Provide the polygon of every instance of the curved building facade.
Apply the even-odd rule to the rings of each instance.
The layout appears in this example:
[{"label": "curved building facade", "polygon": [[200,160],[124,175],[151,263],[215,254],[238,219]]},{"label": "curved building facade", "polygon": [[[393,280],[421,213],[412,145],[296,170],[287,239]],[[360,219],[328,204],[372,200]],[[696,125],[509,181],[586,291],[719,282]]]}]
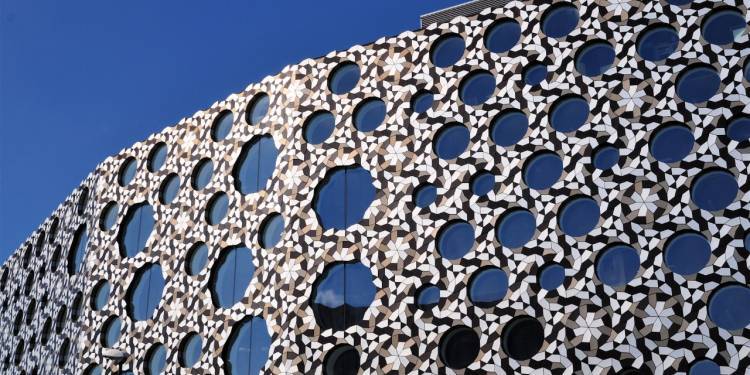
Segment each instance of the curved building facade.
[{"label": "curved building facade", "polygon": [[99,374],[103,373],[236,374],[512,373],[527,374],[743,374],[750,365],[750,167],[750,131],[748,1],[545,1],[512,2],[293,65],[103,161],[1,268],[0,369],[13,374]]}]

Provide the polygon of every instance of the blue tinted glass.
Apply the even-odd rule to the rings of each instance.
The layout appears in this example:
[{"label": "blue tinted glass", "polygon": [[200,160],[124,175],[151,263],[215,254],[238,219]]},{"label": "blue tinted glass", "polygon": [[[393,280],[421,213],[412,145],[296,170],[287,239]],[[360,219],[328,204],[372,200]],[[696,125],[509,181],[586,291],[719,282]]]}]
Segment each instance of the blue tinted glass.
[{"label": "blue tinted glass", "polygon": [[666,0],[668,3],[673,5],[680,6],[686,5],[692,3],[693,0]]},{"label": "blue tinted glass", "polygon": [[256,375],[260,374],[269,356],[271,340],[265,320],[255,317],[243,321],[233,328],[231,339],[230,338],[228,361],[229,373],[233,375]]},{"label": "blue tinted glass", "polygon": [[212,160],[206,158],[201,160],[196,166],[193,172],[192,184],[194,189],[200,190],[207,186],[210,181],[213,174],[213,164]]},{"label": "blue tinted glass", "polygon": [[69,270],[69,274],[73,275],[80,272],[86,252],[86,248],[88,240],[87,230],[84,223],[76,232],[69,252],[68,264]]},{"label": "blue tinted glass", "polygon": [[315,287],[312,306],[318,324],[325,329],[343,330],[347,327],[357,324],[362,318],[374,299],[377,290],[373,282],[373,277],[370,269],[358,262],[351,263],[336,263],[328,267],[324,272],[322,277]]},{"label": "blue tinted glass", "polygon": [[102,370],[101,367],[97,366],[93,366],[87,370],[86,375],[100,375],[102,374]]},{"label": "blue tinted glass", "polygon": [[750,139],[750,117],[738,117],[733,119],[728,123],[726,132],[729,138],[735,141],[741,142],[746,141]]},{"label": "blue tinted glass", "polygon": [[137,169],[137,163],[135,159],[129,156],[123,163],[120,171],[119,182],[121,186],[126,186],[130,184],[135,176]]},{"label": "blue tinted glass", "polygon": [[268,111],[269,107],[270,100],[268,95],[264,93],[258,93],[253,99],[248,110],[246,117],[247,122],[253,125],[257,124],[264,118]]},{"label": "blue tinted glass", "polygon": [[720,375],[720,369],[719,365],[712,361],[708,359],[703,359],[692,363],[688,372],[688,375]]},{"label": "blue tinted glass", "polygon": [[564,96],[557,100],[553,105],[549,115],[552,128],[561,132],[566,133],[575,131],[585,124],[589,115],[589,106],[587,101],[582,97],[575,95]]},{"label": "blue tinted glass", "polygon": [[144,266],[138,273],[131,284],[130,307],[130,313],[132,318],[137,321],[141,321],[151,319],[161,300],[163,290],[166,284],[161,267],[155,263]]},{"label": "blue tinted glass", "polygon": [[313,207],[323,228],[345,229],[361,221],[365,213],[375,198],[376,193],[372,177],[368,171],[359,166],[350,166],[332,170],[321,183],[318,189],[313,203]]},{"label": "blue tinted glass", "polygon": [[744,77],[746,81],[750,81],[750,60],[748,60],[745,62],[744,69]]},{"label": "blue tinted glass", "polygon": [[121,251],[128,257],[132,257],[144,250],[149,239],[155,224],[153,208],[150,204],[143,203],[131,207],[125,217],[119,233],[120,237],[120,243]]},{"label": "blue tinted glass", "polygon": [[323,142],[332,134],[335,127],[335,118],[329,111],[318,111],[309,117],[304,126],[304,138],[308,143],[315,144],[319,144]]},{"label": "blue tinted glass", "polygon": [[436,285],[427,284],[419,289],[417,293],[416,300],[417,305],[420,309],[427,310],[431,309],[433,307],[438,305],[440,301],[440,290]]},{"label": "blue tinted glass", "polygon": [[470,136],[469,130],[464,126],[458,123],[452,123],[444,126],[435,134],[433,141],[433,148],[438,157],[447,160],[454,159],[456,158],[465,151],[469,144]]},{"label": "blue tinted glass", "polygon": [[683,275],[690,275],[698,272],[707,265],[711,254],[711,247],[707,239],[701,234],[694,232],[684,232],[673,235],[668,241],[665,250],[665,264],[674,272]]},{"label": "blue tinted glass", "polygon": [[565,268],[559,264],[553,263],[544,266],[539,273],[539,283],[542,288],[546,290],[553,290],[557,288],[562,285],[565,279]]},{"label": "blue tinted glass", "polygon": [[164,204],[168,204],[174,201],[179,191],[180,185],[180,180],[178,174],[172,174],[167,176],[162,184],[160,191],[160,199]]},{"label": "blue tinted glass", "polygon": [[163,166],[166,160],[168,150],[166,144],[162,143],[157,143],[153,148],[150,154],[149,159],[149,164],[148,164],[150,171],[154,172],[160,170]]},{"label": "blue tinted glass", "polygon": [[211,225],[215,225],[221,222],[226,216],[228,209],[229,198],[224,192],[220,192],[216,194],[209,200],[206,218],[208,223]]},{"label": "blue tinted glass", "polygon": [[522,112],[518,110],[507,110],[494,118],[491,124],[491,139],[497,144],[504,147],[508,147],[516,144],[523,138],[527,131],[529,125],[527,116]]},{"label": "blue tinted glass", "polygon": [[495,176],[489,172],[483,171],[478,173],[472,177],[470,185],[471,185],[471,190],[474,195],[480,196],[484,196],[494,189],[495,183]]},{"label": "blue tinted glass", "polygon": [[496,231],[496,237],[503,246],[513,249],[522,247],[532,239],[536,231],[536,220],[533,214],[529,210],[517,208],[519,209],[513,209],[504,214],[500,219]]},{"label": "blue tinted glass", "polygon": [[599,255],[596,261],[596,275],[603,283],[612,287],[619,287],[624,285],[631,281],[638,273],[640,266],[640,260],[637,251],[631,247],[626,245],[615,245],[607,248]]},{"label": "blue tinted glass", "polygon": [[637,41],[637,52],[643,59],[651,61],[661,61],[668,57],[677,49],[679,41],[679,37],[675,29],[666,24],[658,24],[648,28],[642,33]]},{"label": "blue tinted glass", "polygon": [[434,95],[431,91],[425,90],[421,90],[412,97],[411,103],[412,109],[415,113],[423,113],[428,111],[432,106],[434,99]]},{"label": "blue tinted glass", "polygon": [[691,197],[694,203],[700,208],[709,211],[717,211],[725,208],[735,201],[738,190],[738,185],[734,175],[727,171],[722,169],[715,169],[703,173],[696,177],[691,186]]},{"label": "blue tinted glass", "polygon": [[619,151],[616,147],[609,145],[602,145],[597,148],[594,152],[592,158],[594,167],[601,170],[607,170],[613,167],[618,163],[620,156]]},{"label": "blue tinted glass", "polygon": [[576,7],[569,3],[562,3],[551,7],[543,14],[541,27],[544,34],[552,38],[559,38],[569,35],[576,27],[579,20],[579,13]]},{"label": "blue tinted glass", "polygon": [[347,344],[340,344],[335,347],[325,356],[323,364],[324,364],[323,374],[328,375],[338,375],[359,374],[360,370],[360,355],[356,348]]},{"label": "blue tinted glass", "polygon": [[560,228],[564,233],[573,237],[579,237],[587,234],[597,226],[600,216],[600,211],[598,203],[593,198],[582,196],[576,196],[566,200],[561,207],[558,217]]},{"label": "blue tinted glass", "polygon": [[248,194],[257,192],[265,189],[274,172],[279,152],[275,145],[273,138],[269,135],[262,136],[253,138],[248,144],[244,146],[241,154],[234,168],[235,183],[243,194]]},{"label": "blue tinted glass", "polygon": [[750,306],[750,288],[743,285],[735,284],[726,284],[713,292],[709,299],[708,310],[710,319],[718,326],[727,330],[734,330],[746,328],[750,323],[750,309],[747,308]]},{"label": "blue tinted glass", "polygon": [[117,342],[121,334],[121,325],[122,323],[120,319],[116,317],[112,317],[104,324],[104,328],[102,338],[102,345],[107,348],[114,346]]},{"label": "blue tinted glass", "polygon": [[262,225],[260,243],[263,248],[273,248],[281,239],[285,224],[282,215],[275,213],[268,216]]},{"label": "blue tinted glass", "polygon": [[547,151],[541,151],[534,153],[525,164],[523,170],[523,181],[531,188],[537,190],[543,190],[549,188],[557,182],[562,174],[563,170],[563,163],[561,158],[555,153]]},{"label": "blue tinted glass", "polygon": [[157,375],[162,373],[164,368],[166,364],[166,360],[167,352],[165,347],[161,344],[155,344],[149,351],[147,357],[147,375]]},{"label": "blue tinted glass", "polygon": [[231,307],[243,298],[253,276],[255,268],[251,251],[245,247],[232,247],[224,250],[219,261],[218,267],[214,266],[213,271],[213,286],[212,290],[215,301],[219,307],[227,308]]},{"label": "blue tinted glass", "polygon": [[609,43],[601,40],[597,40],[586,44],[576,55],[576,69],[583,75],[591,77],[597,76],[602,74],[610,68],[614,62],[615,56],[615,50]]},{"label": "blue tinted glass", "polygon": [[193,367],[197,363],[201,356],[202,342],[200,336],[194,333],[190,333],[183,341],[180,356],[180,362],[183,367]]},{"label": "blue tinted glass", "polygon": [[720,78],[716,70],[711,67],[703,65],[691,65],[678,77],[676,84],[676,92],[679,97],[686,102],[695,104],[705,102],[715,95],[719,89],[720,85]]},{"label": "blue tinted glass", "polygon": [[416,205],[421,208],[425,208],[434,203],[437,197],[437,189],[435,185],[428,183],[423,183],[416,188],[414,194],[413,198]]},{"label": "blue tinted glass", "polygon": [[109,202],[103,211],[100,220],[100,228],[103,230],[109,230],[113,227],[116,222],[118,213],[119,212],[119,208],[116,202]]},{"label": "blue tinted glass", "polygon": [[469,297],[472,303],[480,307],[491,307],[503,300],[507,292],[508,286],[508,278],[504,271],[498,268],[491,267],[480,270],[473,276],[469,284]]},{"label": "blue tinted glass", "polygon": [[750,251],[750,233],[747,233],[744,239],[744,242],[745,250]]},{"label": "blue tinted glass", "polygon": [[107,303],[110,297],[111,284],[106,281],[102,281],[97,285],[93,294],[92,305],[92,309],[97,310],[101,310]]},{"label": "blue tinted glass", "polygon": [[737,40],[740,36],[744,34],[747,24],[743,15],[737,8],[726,8],[722,7],[709,13],[705,18],[701,26],[701,30],[703,38],[710,43],[718,45],[724,45],[732,43]]},{"label": "blue tinted glass", "polygon": [[651,138],[649,144],[649,148],[652,155],[656,160],[666,163],[672,163],[680,161],[690,154],[693,148],[695,140],[691,129],[684,125],[680,124],[672,123],[663,126],[657,130]]},{"label": "blue tinted glass", "polygon": [[377,127],[381,125],[385,118],[386,112],[386,105],[382,100],[375,98],[365,100],[356,107],[354,115],[354,125],[359,131],[366,132],[374,131]]},{"label": "blue tinted glass", "polygon": [[488,29],[484,40],[486,48],[491,51],[497,53],[502,53],[507,51],[517,44],[521,34],[521,28],[519,23],[511,19],[504,19],[496,22]]},{"label": "blue tinted glass", "polygon": [[441,256],[449,260],[454,260],[462,258],[465,255],[473,248],[475,241],[474,227],[466,221],[457,220],[444,225],[440,230],[437,237],[437,249]]},{"label": "blue tinted glass", "polygon": [[329,89],[335,94],[344,94],[349,92],[354,89],[359,81],[361,74],[360,68],[356,63],[350,62],[343,62],[334,69],[329,78]]},{"label": "blue tinted glass", "polygon": [[458,34],[451,34],[450,35],[444,36],[440,38],[435,42],[433,44],[430,51],[430,57],[433,64],[439,67],[445,68],[454,65],[463,55],[465,48],[465,42]]},{"label": "blue tinted glass", "polygon": [[195,245],[189,250],[187,267],[187,271],[189,275],[197,275],[205,266],[207,262],[208,258],[208,248],[205,243],[202,242]]},{"label": "blue tinted glass", "polygon": [[530,86],[536,86],[546,79],[548,72],[547,66],[541,63],[531,63],[523,72],[523,78],[525,83]]},{"label": "blue tinted glass", "polygon": [[494,93],[496,85],[495,77],[490,72],[481,70],[470,73],[461,81],[459,89],[459,96],[462,102],[472,106],[481,104],[487,101]]},{"label": "blue tinted glass", "polygon": [[228,135],[232,127],[233,119],[233,112],[226,110],[228,111],[222,111],[214,121],[211,131],[211,136],[214,141],[219,141],[225,139]]}]

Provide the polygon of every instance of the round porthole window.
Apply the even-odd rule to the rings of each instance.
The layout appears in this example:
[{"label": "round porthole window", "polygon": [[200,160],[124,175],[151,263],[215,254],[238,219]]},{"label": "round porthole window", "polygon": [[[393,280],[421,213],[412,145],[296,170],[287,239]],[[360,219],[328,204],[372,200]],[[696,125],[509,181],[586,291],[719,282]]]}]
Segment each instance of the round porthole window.
[{"label": "round porthole window", "polygon": [[501,336],[503,350],[509,357],[519,361],[527,360],[533,357],[541,348],[544,342],[544,330],[540,322],[535,318],[528,316],[517,316],[507,323],[503,329]]},{"label": "round porthole window", "polygon": [[543,14],[541,20],[541,28],[543,33],[549,37],[554,38],[562,38],[568,35],[576,28],[580,18],[578,9],[572,4],[568,2],[559,2],[549,7]]},{"label": "round porthole window", "polygon": [[462,80],[459,86],[459,97],[462,102],[471,106],[476,106],[485,103],[494,93],[496,86],[495,76],[487,70],[477,70],[470,73],[465,77]]},{"label": "round porthole window", "polygon": [[464,125],[457,123],[450,123],[439,129],[433,140],[433,150],[441,159],[448,160],[455,159],[467,149],[470,141],[470,135],[469,131]]},{"label": "round porthole window", "polygon": [[443,258],[450,260],[456,260],[461,258],[467,254],[473,247],[475,243],[475,238],[474,227],[466,221],[460,220],[455,220],[444,225],[439,231],[437,237],[437,250]]},{"label": "round porthole window", "polygon": [[265,93],[257,93],[249,104],[246,111],[246,121],[248,124],[255,125],[259,124],[261,120],[265,117],[267,113],[269,108],[270,100],[269,96]]},{"label": "round porthole window", "polygon": [[638,54],[645,60],[656,62],[664,60],[670,56],[677,48],[679,44],[679,37],[677,31],[671,26],[667,24],[661,23],[650,26],[643,31],[639,36],[636,43],[636,49]]},{"label": "round porthole window", "polygon": [[328,85],[331,92],[340,95],[345,94],[354,89],[360,80],[361,72],[360,68],[356,63],[348,61],[340,63],[331,73],[328,80]]},{"label": "round porthole window", "polygon": [[330,112],[322,110],[314,113],[308,118],[303,126],[304,130],[304,137],[305,141],[311,144],[320,144],[330,137],[335,128],[335,118]]},{"label": "round porthole window", "polygon": [[430,58],[432,63],[436,66],[443,68],[450,67],[460,60],[464,53],[466,47],[463,38],[457,34],[447,34],[437,39],[432,45],[430,49]]},{"label": "round porthole window", "polygon": [[442,362],[448,367],[452,369],[464,369],[473,363],[476,359],[479,353],[480,345],[479,337],[475,331],[466,326],[461,325],[453,327],[443,334],[439,342],[439,355]]},{"label": "round porthole window", "polygon": [[580,195],[569,198],[563,202],[558,214],[558,223],[562,231],[566,234],[572,237],[578,237],[586,235],[599,225],[600,213],[600,209],[597,201],[592,198],[587,196]]},{"label": "round porthole window", "polygon": [[519,41],[521,34],[521,27],[519,23],[512,19],[507,18],[496,21],[488,28],[485,35],[484,42],[486,48],[492,52],[499,53],[503,53],[508,51],[514,47]]},{"label": "round porthole window", "polygon": [[360,369],[360,355],[356,348],[347,344],[343,344],[333,348],[332,351],[327,354],[324,360],[324,375],[349,375],[358,374]]},{"label": "round porthole window", "polygon": [[219,114],[214,121],[211,130],[211,138],[215,141],[220,141],[226,139],[228,135],[231,130],[234,118],[232,111],[226,110],[219,113]]}]

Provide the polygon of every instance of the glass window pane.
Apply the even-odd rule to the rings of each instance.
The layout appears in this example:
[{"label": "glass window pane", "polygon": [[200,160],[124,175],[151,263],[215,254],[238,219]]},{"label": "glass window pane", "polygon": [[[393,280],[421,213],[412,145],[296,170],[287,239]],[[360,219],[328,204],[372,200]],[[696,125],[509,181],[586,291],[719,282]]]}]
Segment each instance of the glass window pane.
[{"label": "glass window pane", "polygon": [[255,96],[249,105],[246,115],[246,120],[249,124],[254,125],[259,124],[262,119],[264,118],[268,111],[270,103],[270,97],[265,93],[260,93],[255,95]]},{"label": "glass window pane", "polygon": [[676,123],[668,123],[660,127],[654,132],[649,141],[649,150],[652,156],[657,160],[666,163],[673,163],[681,161],[691,153],[695,143],[695,139],[692,130],[684,124]]},{"label": "glass window pane", "polygon": [[450,34],[442,36],[433,43],[430,49],[430,57],[433,64],[439,67],[444,68],[450,67],[460,60],[464,53],[465,49],[465,43],[462,37],[457,34]]},{"label": "glass window pane", "polygon": [[226,139],[226,138],[231,130],[234,118],[233,114],[230,110],[226,110],[219,113],[212,126],[211,132],[211,136],[214,141],[220,141]]},{"label": "glass window pane", "polygon": [[212,177],[214,169],[212,159],[205,158],[200,160],[194,169],[192,175],[192,185],[195,190],[200,190],[206,187],[209,183]]},{"label": "glass window pane", "polygon": [[563,170],[563,162],[561,157],[553,152],[544,150],[533,153],[524,166],[522,172],[522,176],[525,183],[531,188],[537,190],[544,190],[549,188],[555,184],[561,177]]},{"label": "glass window pane", "polygon": [[192,367],[200,360],[202,348],[202,339],[198,334],[194,333],[189,333],[183,340],[181,345],[180,360],[180,366],[189,368]]},{"label": "glass window pane", "polygon": [[85,224],[82,224],[76,232],[70,246],[68,258],[68,271],[69,275],[74,275],[80,271],[85,256],[88,239],[87,230]]},{"label": "glass window pane", "polygon": [[569,2],[561,2],[552,6],[543,13],[541,27],[544,34],[552,38],[561,38],[566,36],[569,34],[576,28],[579,21],[579,13],[577,8]]},{"label": "glass window pane", "polygon": [[502,19],[497,21],[489,27],[486,33],[484,41],[486,48],[492,52],[499,53],[507,52],[517,44],[521,35],[521,29],[520,25],[517,21],[510,19]]},{"label": "glass window pane", "polygon": [[346,263],[336,263],[329,265],[314,286],[312,307],[318,324],[324,329],[332,328],[338,331],[359,323],[375,297],[376,291],[371,270],[359,262],[350,262]]},{"label": "glass window pane", "polygon": [[260,374],[266,363],[269,357],[269,353],[271,340],[265,320],[257,317],[246,319],[238,323],[233,327],[226,353],[228,372],[233,375],[255,375]]},{"label": "glass window pane", "polygon": [[308,118],[304,126],[304,138],[308,143],[315,144],[323,143],[333,132],[335,128],[335,118],[329,111],[317,111]]},{"label": "glass window pane", "polygon": [[504,271],[495,267],[486,267],[475,273],[469,282],[469,297],[472,303],[478,307],[487,308],[494,306],[504,299],[508,289],[508,278]]},{"label": "glass window pane", "polygon": [[544,342],[544,330],[541,324],[538,320],[530,316],[522,315],[514,318],[505,325],[501,334],[502,349],[509,357],[519,361],[528,360],[539,352]]},{"label": "glass window pane", "polygon": [[160,188],[160,201],[165,204],[169,204],[174,201],[179,191],[180,185],[180,177],[176,174],[171,174],[166,177]]},{"label": "glass window pane", "polygon": [[151,172],[155,172],[161,169],[165,163],[168,151],[166,144],[162,142],[155,144],[150,153],[149,158],[148,167]]},{"label": "glass window pane", "polygon": [[336,67],[329,76],[328,86],[332,93],[341,95],[349,92],[354,89],[359,81],[361,74],[359,66],[352,62],[343,62]]},{"label": "glass window pane", "polygon": [[467,149],[470,141],[470,134],[468,129],[460,123],[449,123],[438,130],[433,139],[433,150],[441,159],[448,160],[455,159]]},{"label": "glass window pane", "polygon": [[701,26],[701,30],[703,38],[710,43],[718,45],[725,45],[733,43],[746,33],[747,23],[741,11],[735,7],[721,7],[712,11],[705,17]]},{"label": "glass window pane", "polygon": [[536,219],[533,213],[523,208],[518,208],[510,210],[501,216],[497,226],[496,235],[499,242],[504,246],[512,249],[516,249],[522,247],[532,239],[536,231]]},{"label": "glass window pane", "polygon": [[254,193],[265,189],[274,172],[279,154],[273,139],[270,135],[262,135],[254,138],[244,146],[242,151],[234,167],[233,174],[235,178],[235,183],[238,189],[244,194]]},{"label": "glass window pane", "polygon": [[228,209],[229,201],[228,195],[222,192],[218,192],[209,200],[206,212],[206,219],[208,224],[213,225],[219,224],[222,220],[226,217]]},{"label": "glass window pane", "polygon": [[272,214],[269,214],[261,226],[261,231],[260,243],[263,248],[273,248],[281,239],[285,224],[282,216],[276,212]]},{"label": "glass window pane", "polygon": [[724,169],[718,168],[714,168],[703,172],[695,177],[691,186],[691,198],[695,205],[704,210],[709,211],[716,211],[724,209],[735,201],[739,190],[738,184],[736,179],[732,173]]},{"label": "glass window pane", "polygon": [[611,246],[603,250],[597,258],[596,263],[596,275],[603,283],[612,287],[619,287],[623,286],[632,280],[638,273],[640,266],[640,259],[637,251],[629,246],[620,244]]},{"label": "glass window pane", "polygon": [[702,103],[707,101],[717,93],[720,87],[721,83],[719,75],[715,69],[709,65],[697,63],[690,65],[677,77],[676,86],[676,90],[677,96],[686,102],[694,104]]},{"label": "glass window pane", "polygon": [[202,271],[206,264],[208,260],[208,248],[206,244],[201,242],[194,245],[188,252],[187,271],[189,275],[196,275]]},{"label": "glass window pane", "polygon": [[579,95],[567,95],[559,98],[551,107],[549,117],[549,121],[552,128],[563,133],[568,133],[576,131],[587,122],[590,112],[588,101]]},{"label": "glass window pane", "polygon": [[675,52],[679,44],[679,37],[676,30],[668,24],[661,23],[650,26],[643,31],[638,38],[636,48],[639,55],[646,60],[657,62],[665,59]]},{"label": "glass window pane", "polygon": [[121,186],[126,186],[130,184],[135,176],[137,169],[137,164],[136,159],[132,157],[126,158],[121,167],[119,175],[119,182]]},{"label": "glass window pane", "polygon": [[335,168],[328,173],[316,190],[313,207],[323,228],[345,229],[361,221],[364,217],[365,213],[375,198],[376,193],[372,177],[368,171],[357,165]]},{"label": "glass window pane", "polygon": [[366,132],[371,132],[378,128],[384,121],[386,114],[386,105],[382,100],[375,98],[369,98],[360,103],[354,110],[354,125],[359,131]]},{"label": "glass window pane", "polygon": [[131,283],[128,295],[129,313],[134,320],[141,321],[151,319],[161,300],[163,291],[166,284],[161,268],[156,262],[143,267],[139,270]]},{"label": "glass window pane", "polygon": [[245,247],[232,247],[223,250],[217,266],[214,266],[211,285],[212,295],[217,306],[225,308],[229,308],[238,302],[243,298],[253,276],[255,268],[251,251]]},{"label": "glass window pane", "polygon": [[437,238],[437,249],[441,256],[449,260],[456,260],[461,258],[467,254],[473,247],[475,243],[475,231],[473,226],[468,222],[461,220],[456,220],[448,223],[443,226],[438,233]]},{"label": "glass window pane", "polygon": [[461,101],[468,105],[473,106],[479,105],[487,101],[493,94],[496,87],[496,83],[494,75],[488,71],[482,70],[479,70],[472,72],[463,78],[459,86],[459,97]]},{"label": "glass window pane", "polygon": [[442,362],[448,367],[452,369],[464,369],[473,363],[476,359],[479,353],[480,345],[480,339],[476,332],[467,326],[460,325],[451,328],[443,334],[439,342],[439,356]]},{"label": "glass window pane", "polygon": [[165,347],[161,344],[154,344],[149,350],[146,356],[146,371],[147,375],[155,375],[162,374],[164,368],[166,364],[166,360],[167,352]]},{"label": "glass window pane", "polygon": [[558,222],[561,230],[566,234],[573,237],[579,237],[587,234],[597,227],[600,219],[600,209],[597,201],[589,197],[580,195],[569,198],[563,202],[558,214]]},{"label": "glass window pane", "polygon": [[583,75],[590,77],[598,76],[604,73],[612,67],[615,59],[615,51],[611,44],[602,40],[596,40],[587,43],[577,52],[575,62],[576,69]]},{"label": "glass window pane", "polygon": [[155,225],[154,212],[152,206],[147,203],[142,203],[131,206],[128,210],[122,222],[118,236],[118,241],[121,252],[124,256],[133,257],[144,250],[150,237]]}]

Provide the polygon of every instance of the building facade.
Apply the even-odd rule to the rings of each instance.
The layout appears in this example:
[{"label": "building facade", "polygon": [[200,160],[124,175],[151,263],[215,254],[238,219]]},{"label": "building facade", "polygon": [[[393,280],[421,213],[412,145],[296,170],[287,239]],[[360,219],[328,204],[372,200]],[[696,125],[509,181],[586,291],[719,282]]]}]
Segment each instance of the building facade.
[{"label": "building facade", "polygon": [[525,1],[508,3],[293,65],[103,161],[4,264],[0,272],[0,369],[7,374],[99,374],[104,373],[233,374],[510,373],[533,374],[750,374],[750,167],[750,46],[747,1],[629,0]]}]

